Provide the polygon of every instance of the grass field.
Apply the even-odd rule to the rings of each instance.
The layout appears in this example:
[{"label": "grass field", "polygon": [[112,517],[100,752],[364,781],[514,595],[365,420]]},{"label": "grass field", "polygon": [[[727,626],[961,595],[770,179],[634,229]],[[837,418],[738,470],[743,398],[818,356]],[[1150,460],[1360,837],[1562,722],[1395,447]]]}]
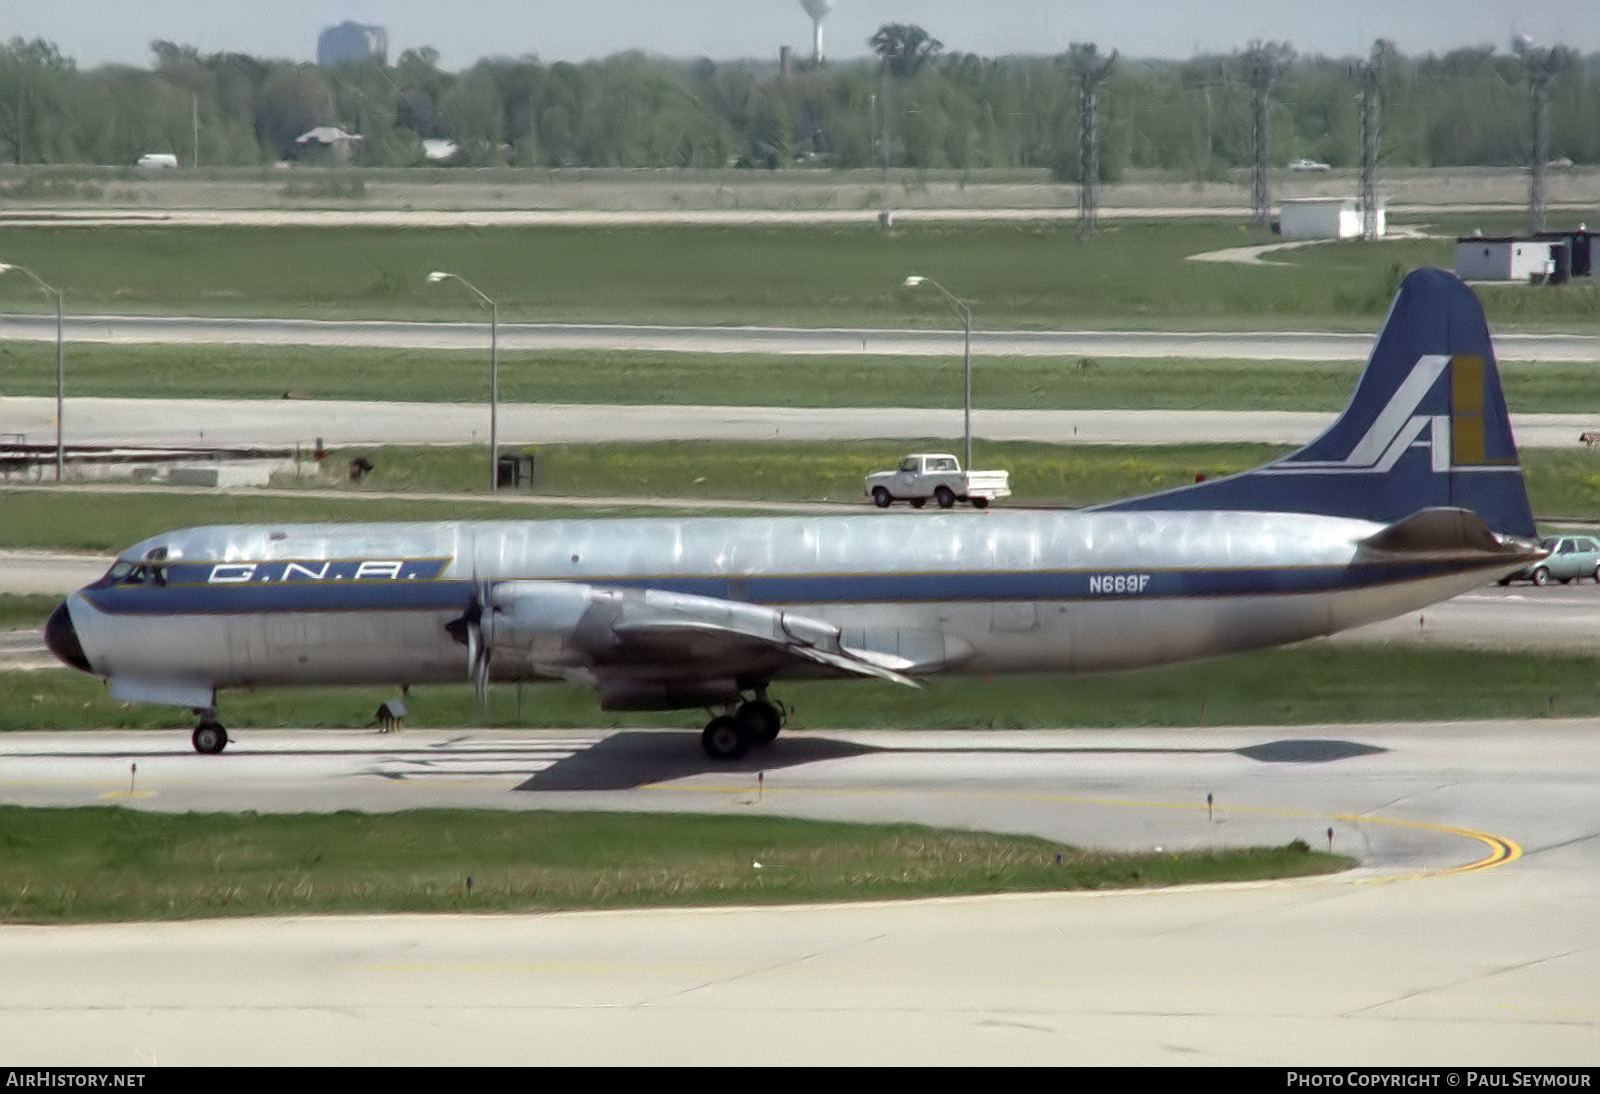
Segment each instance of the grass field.
[{"label": "grass field", "polygon": [[[111,552],[170,529],[220,523],[477,519],[583,518],[628,515],[671,515],[672,509],[572,506],[541,499],[508,505],[484,500],[419,500],[371,496],[389,492],[481,492],[488,460],[485,448],[361,448],[329,453],[327,478],[301,481],[306,497],[195,493],[93,493],[72,489],[1,489],[0,549],[44,548]],[[952,448],[948,438],[899,441],[778,445],[724,442],[680,442],[632,445],[547,445],[537,449],[537,490],[577,497],[657,497],[714,500],[865,502],[860,488],[863,474],[889,466],[903,451]],[[1132,446],[1061,446],[1012,442],[978,442],[975,459],[983,466],[1009,469],[1018,505],[1089,505],[1190,483],[1199,472],[1214,477],[1255,466],[1287,450],[1267,445]],[[1600,455],[1578,449],[1524,451],[1522,458],[1534,511],[1542,519],[1600,520]],[[358,488],[343,482],[342,471],[355,454],[369,457],[376,468]],[[93,504],[93,520],[84,520],[84,505]]]},{"label": "grass field", "polygon": [[26,595],[0,594],[0,631],[24,628],[41,628],[49,614],[62,599],[58,596],[30,594]]},{"label": "grass field", "polygon": [[[501,352],[499,363],[501,401],[588,404],[837,407],[959,407],[962,396],[962,363],[959,357],[857,357],[798,355],[703,355],[672,353]],[[489,382],[485,354],[474,352],[215,346],[133,347],[83,344],[68,347],[68,390],[71,397],[278,399],[287,395],[320,399],[487,403]],[[1167,359],[980,357],[973,359],[973,399],[977,407],[1041,409],[1125,409],[1338,411],[1353,390],[1362,363]],[[1518,362],[1499,365],[1509,404],[1519,412],[1600,412],[1600,392],[1591,363]],[[0,396],[54,396],[55,348],[49,343],[0,342]]]},{"label": "grass field", "polygon": [[1311,851],[1302,840],[1281,848],[1178,854],[1109,855],[1084,852],[1035,838],[944,830],[910,825],[859,825],[765,817],[427,810],[384,815],[150,814],[114,808],[26,809],[0,806],[0,922],[50,923],[254,915],[409,912],[523,912],[583,908],[749,904],[904,898],[1004,892],[1123,888],[1299,876],[1348,868],[1351,859]]},{"label": "grass field", "polygon": [[[903,452],[959,448],[950,438],[917,440],[779,445],[724,442],[675,442],[633,445],[546,445],[536,449],[540,491],[578,496],[648,495],[665,497],[851,501],[860,499],[862,476],[885,468]],[[981,466],[1009,469],[1016,505],[1086,506],[1184,485],[1202,473],[1212,478],[1252,468],[1288,451],[1287,447],[1258,444],[1116,446],[977,441],[974,460]],[[1600,520],[1600,454],[1577,445],[1571,449],[1529,449],[1520,454],[1534,514],[1547,519]],[[365,485],[372,490],[479,490],[488,459],[484,449],[362,449],[378,466]],[[330,458],[337,469],[358,453],[353,449]]]},{"label": "grass field", "polygon": [[[912,226],[885,236],[871,228],[334,229],[7,228],[6,260],[27,266],[63,291],[74,314],[144,313],[340,317],[474,318],[480,309],[458,285],[427,286],[426,272],[444,268],[467,277],[498,302],[506,320],[746,324],[951,326],[956,319],[938,293],[901,287],[908,274],[930,275],[973,303],[976,322],[987,328],[1164,327],[1373,329],[1404,271],[1423,265],[1451,265],[1454,241],[1447,238],[1319,245],[1291,251],[1282,266],[1188,263],[1185,255],[1277,239],[1251,236],[1238,222],[1220,218],[1185,221],[1117,221],[1086,242],[1071,224]],[[1490,318],[1535,326],[1584,324],[1600,314],[1600,293],[1590,284],[1537,293],[1489,294]],[[0,282],[0,310],[43,310],[39,295],[18,277]]]},{"label": "grass field", "polygon": [[[903,452],[959,448],[959,440],[923,438],[911,440],[785,444],[750,442],[666,442],[645,444],[547,445],[535,448],[539,490],[571,496],[646,496],[672,498],[863,502],[863,476],[891,466]],[[981,465],[1010,468],[1013,489],[1030,504],[1088,504],[1193,481],[1196,472],[1216,476],[1253,466],[1284,450],[1268,445],[1074,446],[985,441],[975,443],[975,458]],[[488,458],[484,448],[393,448],[339,450],[325,461],[337,471],[358,453],[366,455],[376,464],[363,489],[480,491]]]},{"label": "grass field", "polygon": [[[154,493],[115,494],[67,490],[0,489],[0,550],[45,548],[113,553],[160,532],[206,524],[481,519],[520,519],[660,515],[659,508],[575,506],[544,501],[507,505],[484,500],[439,501],[359,497],[344,493],[312,494],[303,498],[263,496],[248,494]],[[700,515],[717,515],[714,509],[700,511]],[[480,467],[487,468],[487,455],[480,458]],[[92,510],[93,519],[85,519],[85,510]]]},{"label": "grass field", "polygon": [[[1230,725],[1302,725],[1318,723],[1541,717],[1600,716],[1600,659],[1588,656],[1311,642],[1296,647],[1129,674],[982,678],[935,678],[917,691],[875,681],[793,682],[774,686],[774,698],[794,707],[800,728],[1001,729]],[[592,693],[575,685],[551,684],[524,689],[520,718],[514,687],[496,686],[485,712],[465,684],[414,689],[408,705],[410,726],[647,727],[699,728],[706,721],[703,712],[601,712]],[[66,669],[0,674],[0,730],[192,727],[188,713],[173,709],[111,702],[98,679]],[[220,719],[233,730],[255,727],[361,727],[371,725],[377,706],[396,692],[393,688],[336,688],[226,693]]]},{"label": "grass field", "polygon": [[[715,355],[668,353],[539,353],[502,351],[499,358],[500,399],[505,403],[526,402],[652,405],[863,406],[960,407],[964,372],[959,354],[942,357],[882,357]],[[67,385],[71,397],[283,398],[286,393],[318,399],[488,403],[489,373],[485,352],[219,346],[130,347],[83,344],[68,347]],[[1337,410],[1350,395],[1360,364],[1083,358],[982,357],[974,359],[974,403],[981,407]],[[1507,368],[1539,406],[1517,402],[1518,410],[1600,408],[1600,402],[1581,365],[1542,364]],[[55,395],[55,355],[52,343],[0,343],[0,395]]]}]

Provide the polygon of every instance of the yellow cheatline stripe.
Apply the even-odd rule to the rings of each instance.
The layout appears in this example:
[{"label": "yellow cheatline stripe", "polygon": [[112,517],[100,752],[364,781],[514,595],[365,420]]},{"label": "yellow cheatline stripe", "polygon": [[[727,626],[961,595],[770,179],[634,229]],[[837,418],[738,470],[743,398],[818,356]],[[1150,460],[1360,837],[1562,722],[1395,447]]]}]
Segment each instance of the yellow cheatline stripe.
[{"label": "yellow cheatline stripe", "polygon": [[[775,795],[865,795],[889,797],[927,796],[953,798],[985,798],[1133,808],[1165,809],[1308,818],[1323,817],[1352,824],[1369,823],[1431,831],[1476,841],[1488,848],[1489,853],[1481,859],[1457,866],[1385,878],[1363,879],[1377,881],[1411,880],[1476,872],[1507,864],[1521,857],[1522,849],[1515,841],[1473,829],[1370,815],[1342,814],[1237,806],[1208,806],[1201,804],[1086,798],[1052,795],[1015,795],[990,792],[946,791],[910,791],[763,787],[759,793]],[[757,787],[683,786],[656,783],[639,786],[641,790],[730,794],[756,794]]]}]

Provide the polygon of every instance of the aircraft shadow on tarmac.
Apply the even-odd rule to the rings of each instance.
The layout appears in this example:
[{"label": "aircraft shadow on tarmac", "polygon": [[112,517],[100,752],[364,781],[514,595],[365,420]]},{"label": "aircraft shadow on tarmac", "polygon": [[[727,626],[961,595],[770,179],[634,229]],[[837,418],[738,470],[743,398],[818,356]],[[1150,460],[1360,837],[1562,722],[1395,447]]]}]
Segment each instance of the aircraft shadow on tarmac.
[{"label": "aircraft shadow on tarmac", "polygon": [[1238,748],[1204,747],[1069,747],[1049,748],[982,746],[945,749],[882,747],[823,737],[785,736],[736,762],[717,761],[686,745],[687,734],[671,730],[619,732],[542,770],[515,788],[524,791],[588,791],[629,789],[711,773],[748,774],[879,753],[953,756],[961,754],[1062,755],[1236,755],[1261,763],[1315,764],[1385,753],[1386,748],[1353,741],[1321,739],[1284,739]]},{"label": "aircraft shadow on tarmac", "polygon": [[689,734],[672,730],[650,731],[617,732],[592,746],[559,761],[532,776],[515,789],[529,791],[618,790],[710,773],[744,773],[766,771],[884,751],[880,748],[822,737],[783,737],[735,762],[714,760],[689,743]]}]

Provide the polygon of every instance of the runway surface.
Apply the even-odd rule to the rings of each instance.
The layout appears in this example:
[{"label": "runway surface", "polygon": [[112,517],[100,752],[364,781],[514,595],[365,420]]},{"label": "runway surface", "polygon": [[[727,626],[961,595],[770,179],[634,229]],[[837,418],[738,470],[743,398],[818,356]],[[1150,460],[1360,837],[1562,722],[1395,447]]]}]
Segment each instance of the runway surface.
[{"label": "runway surface", "polygon": [[[193,755],[184,732],[11,734],[0,737],[0,798],[31,805],[116,803],[145,810],[389,810],[428,806],[682,810],[913,821],[1029,832],[1084,845],[1143,849],[1332,840],[1363,863],[1354,873],[1307,881],[1132,892],[973,898],[882,905],[484,916],[340,917],[50,928],[0,927],[0,1056],[12,1064],[403,1063],[895,1063],[1594,1064],[1600,1035],[1600,833],[1593,788],[1600,771],[1600,723],[1524,723],[1064,732],[798,732],[732,768],[705,760],[692,732],[244,732],[221,758]],[[129,796],[129,764],[138,762],[137,796]]]},{"label": "runway surface", "polygon": [[[962,330],[945,330],[501,323],[498,328],[498,343],[504,350],[585,351],[916,356],[960,355],[964,347]],[[75,316],[64,319],[63,335],[68,343],[293,346],[484,350],[487,336],[484,323],[132,316]],[[1288,331],[1213,332],[1003,331],[974,329],[971,348],[979,355],[1330,361],[1364,361],[1371,347],[1374,334]],[[1600,362],[1600,337],[1590,334],[1536,334],[1509,332],[1495,335],[1496,354],[1501,361]],[[55,316],[0,315],[0,340],[55,342]]]},{"label": "runway surface", "polygon": [[[318,437],[330,446],[488,443],[488,408],[462,403],[399,403],[290,399],[242,400],[72,398],[66,404],[67,434],[72,444],[259,446],[312,446]],[[674,440],[803,441],[950,438],[957,444],[963,432],[961,408],[811,408],[715,406],[632,406],[501,402],[498,426],[501,445]],[[1302,444],[1314,438],[1337,417],[1332,412],[1128,410],[974,410],[971,420],[975,438],[1049,443],[1126,444],[1247,443]],[[1580,414],[1512,414],[1517,444],[1523,448],[1574,448],[1581,433],[1600,428],[1600,415]],[[55,402],[50,397],[0,397],[0,431],[34,444],[54,444]]]}]

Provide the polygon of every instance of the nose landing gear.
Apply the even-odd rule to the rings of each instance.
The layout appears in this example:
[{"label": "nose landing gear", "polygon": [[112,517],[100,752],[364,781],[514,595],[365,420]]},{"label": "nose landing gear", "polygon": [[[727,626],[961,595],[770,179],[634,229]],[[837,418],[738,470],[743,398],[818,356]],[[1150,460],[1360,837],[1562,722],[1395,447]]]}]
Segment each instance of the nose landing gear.
[{"label": "nose landing gear", "polygon": [[706,726],[702,735],[702,746],[707,755],[716,760],[736,760],[742,758],[751,747],[770,744],[778,736],[784,720],[782,709],[765,697],[764,693],[758,693],[756,698],[742,702],[732,712],[716,716]]}]

